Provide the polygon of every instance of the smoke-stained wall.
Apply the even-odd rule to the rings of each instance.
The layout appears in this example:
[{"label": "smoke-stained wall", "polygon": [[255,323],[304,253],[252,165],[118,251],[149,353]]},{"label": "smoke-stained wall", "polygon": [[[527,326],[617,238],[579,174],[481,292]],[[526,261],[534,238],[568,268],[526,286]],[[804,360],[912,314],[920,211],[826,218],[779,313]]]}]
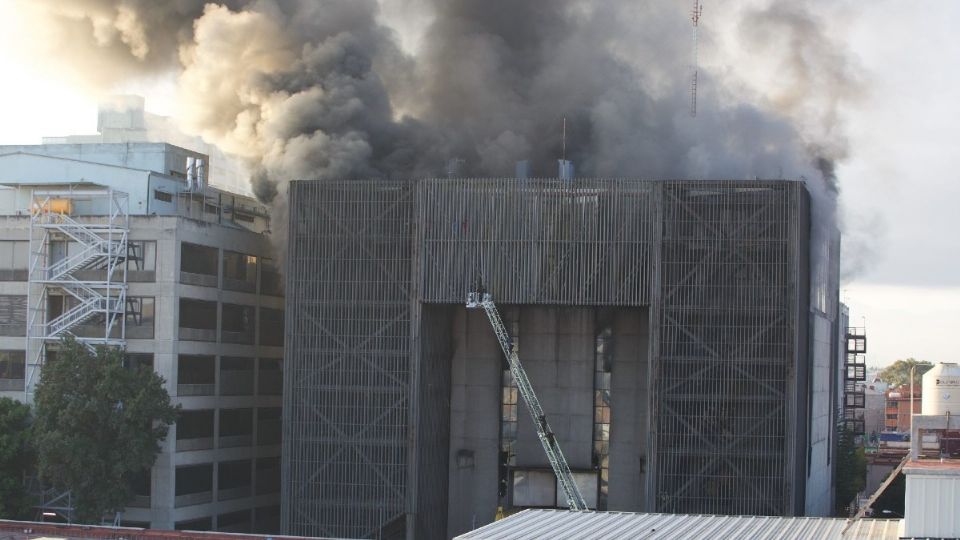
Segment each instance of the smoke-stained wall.
[{"label": "smoke-stained wall", "polygon": [[[497,474],[481,475],[490,485],[465,481],[480,470],[496,471],[500,372],[496,345],[478,314],[474,332],[445,320],[459,320],[465,294],[481,279],[501,303],[576,310],[586,306],[650,307],[649,330],[628,338],[650,350],[632,365],[614,363],[611,397],[634,388],[634,403],[612,406],[610,508],[689,512],[803,514],[808,470],[808,378],[824,368],[808,356],[810,214],[805,186],[796,181],[529,181],[505,180],[427,180],[407,182],[302,182],[294,183],[288,299],[287,372],[283,495],[286,533],[439,537],[442,520],[426,523],[446,488],[450,500],[472,500],[477,506],[448,506],[449,530],[487,521],[498,498]],[[445,330],[452,335],[449,354],[477,356],[460,371],[444,372]],[[444,458],[439,451],[445,434],[435,429],[450,411],[450,445]],[[583,465],[577,433],[571,433],[571,459]],[[452,387],[449,399],[437,387],[447,376]],[[558,395],[559,383],[542,389],[545,396]],[[447,467],[449,483],[432,475]],[[633,440],[635,455],[620,451]],[[833,420],[818,414],[816,424]]]}]

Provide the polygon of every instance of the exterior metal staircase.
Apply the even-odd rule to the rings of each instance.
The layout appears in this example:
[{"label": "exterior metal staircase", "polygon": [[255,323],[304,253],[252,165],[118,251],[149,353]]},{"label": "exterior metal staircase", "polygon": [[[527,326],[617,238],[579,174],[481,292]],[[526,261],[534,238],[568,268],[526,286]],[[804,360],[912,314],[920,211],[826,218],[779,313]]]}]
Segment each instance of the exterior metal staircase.
[{"label": "exterior metal staircase", "polygon": [[[129,227],[128,198],[125,193],[103,187],[87,187],[62,190],[34,191],[30,210],[31,216],[30,264],[28,292],[27,371],[26,396],[29,403],[38,378],[37,374],[45,359],[48,346],[67,336],[72,336],[92,351],[98,345],[122,345],[124,338],[124,319],[126,299],[126,267]],[[51,300],[61,299],[63,310],[51,312]],[[54,245],[69,246],[60,258],[54,255]],[[93,325],[102,326],[102,331],[90,331]],[[85,331],[77,331],[82,324]]]}]

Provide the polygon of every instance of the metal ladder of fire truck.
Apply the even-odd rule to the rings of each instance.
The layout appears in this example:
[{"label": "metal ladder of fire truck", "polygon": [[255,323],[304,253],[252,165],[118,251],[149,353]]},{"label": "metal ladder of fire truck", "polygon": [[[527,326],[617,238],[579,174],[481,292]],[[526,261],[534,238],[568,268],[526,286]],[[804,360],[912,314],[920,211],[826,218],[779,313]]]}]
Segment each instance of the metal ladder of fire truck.
[{"label": "metal ladder of fire truck", "polygon": [[481,291],[468,293],[466,307],[470,309],[482,308],[487,315],[502,350],[508,362],[510,370],[533,422],[537,430],[537,434],[571,510],[586,510],[587,506],[558,443],[513,346],[512,341],[504,325],[491,295],[484,292],[481,287]]}]

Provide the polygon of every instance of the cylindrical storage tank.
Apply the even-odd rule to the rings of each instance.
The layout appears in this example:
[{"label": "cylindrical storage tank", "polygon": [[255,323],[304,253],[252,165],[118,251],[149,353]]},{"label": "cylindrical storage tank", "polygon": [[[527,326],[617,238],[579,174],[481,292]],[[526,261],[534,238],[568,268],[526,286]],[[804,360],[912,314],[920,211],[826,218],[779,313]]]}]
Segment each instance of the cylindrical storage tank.
[{"label": "cylindrical storage tank", "polygon": [[960,366],[956,363],[938,363],[922,376],[922,415],[960,415]]}]

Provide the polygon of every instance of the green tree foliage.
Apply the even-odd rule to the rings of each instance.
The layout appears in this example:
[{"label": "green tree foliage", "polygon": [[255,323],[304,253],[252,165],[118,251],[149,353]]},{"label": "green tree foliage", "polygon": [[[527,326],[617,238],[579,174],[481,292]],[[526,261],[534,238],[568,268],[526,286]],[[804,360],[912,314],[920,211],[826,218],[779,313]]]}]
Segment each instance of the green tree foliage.
[{"label": "green tree foliage", "polygon": [[866,482],[867,462],[863,448],[856,443],[855,436],[851,431],[843,430],[839,435],[837,455],[836,484],[836,512],[838,516],[847,516],[847,506],[851,503],[858,493],[864,489]]},{"label": "green tree foliage", "polygon": [[932,363],[912,358],[908,358],[895,361],[894,363],[880,371],[879,378],[892,386],[909,385],[911,368],[916,367],[914,383],[919,384],[923,374],[934,366]]},{"label": "green tree foliage", "polygon": [[0,398],[0,519],[29,519],[30,505],[23,481],[25,473],[33,468],[34,457],[30,443],[30,408],[26,405],[8,398]]},{"label": "green tree foliage", "polygon": [[73,339],[64,340],[55,359],[46,363],[35,396],[35,443],[38,450],[38,469],[41,479],[59,489],[70,490],[74,497],[74,520],[83,523],[99,522],[103,515],[121,510],[132,497],[131,479],[142,470],[152,466],[169,426],[176,418],[178,407],[173,407],[160,377],[151,370],[125,368],[123,351],[115,348],[99,348],[95,355]]}]

